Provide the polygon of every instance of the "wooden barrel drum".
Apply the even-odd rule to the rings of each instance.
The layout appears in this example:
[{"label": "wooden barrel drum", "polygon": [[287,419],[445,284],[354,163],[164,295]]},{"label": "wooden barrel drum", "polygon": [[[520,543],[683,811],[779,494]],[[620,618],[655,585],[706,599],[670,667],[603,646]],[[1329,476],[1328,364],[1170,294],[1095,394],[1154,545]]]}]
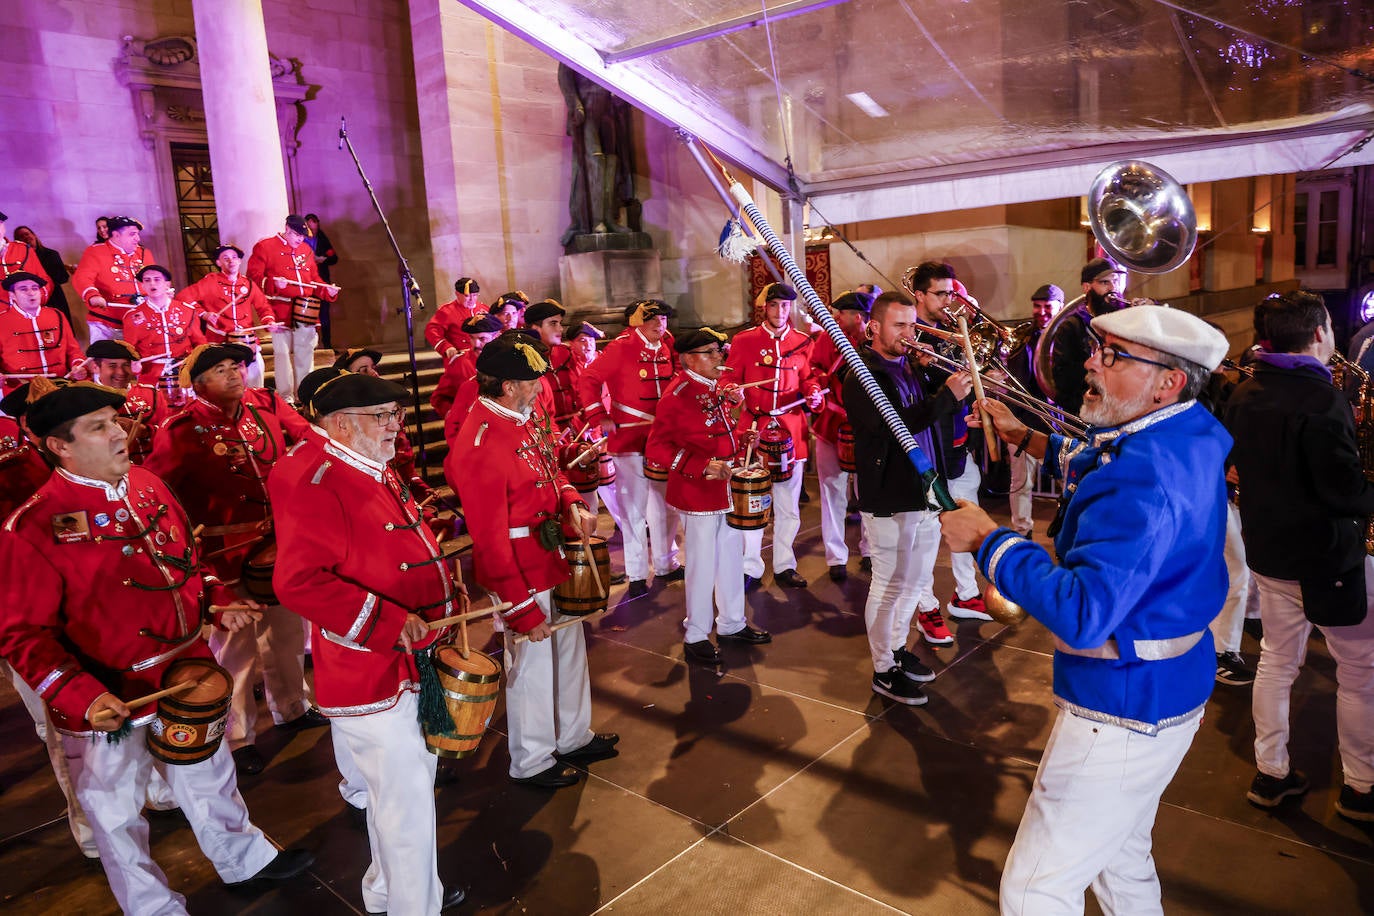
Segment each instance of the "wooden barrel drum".
[{"label": "wooden barrel drum", "polygon": [[260,603],[274,605],[279,603],[275,595],[272,582],[277,552],[277,545],[274,537],[270,535],[265,537],[249,550],[242,562],[240,576],[240,585],[247,596]]},{"label": "wooden barrel drum", "polygon": [[760,432],[757,450],[770,472],[774,482],[781,482],[790,479],[794,469],[794,445],[792,436],[776,422]]},{"label": "wooden barrel drum", "polygon": [[475,752],[494,712],[498,697],[501,665],[491,657],[472,649],[466,659],[455,645],[443,645],[433,651],[432,662],[441,684],[444,700],[455,726],[453,734],[444,735],[425,734],[427,749],[438,757],[463,758]]},{"label": "wooden barrel drum", "polygon": [[731,507],[725,520],[730,527],[741,530],[756,530],[766,527],[771,517],[771,498],[772,476],[767,468],[753,467],[734,470],[730,479]]},{"label": "wooden barrel drum", "polygon": [[[610,560],[609,549],[605,539],[598,536],[591,536],[586,546],[579,540],[570,540],[565,543],[564,548],[572,573],[567,580],[554,588],[553,604],[560,613],[570,616],[585,616],[605,610],[608,606],[610,575]],[[595,563],[599,579],[593,575],[591,562]]]},{"label": "wooden barrel drum", "polygon": [[194,764],[209,759],[218,749],[223,737],[233,686],[233,679],[229,672],[208,658],[187,658],[174,661],[165,672],[161,687],[166,688],[188,681],[196,682],[193,688],[158,699],[157,714],[146,733],[150,755],[166,763],[178,765]]},{"label": "wooden barrel drum", "polygon": [[294,297],[292,301],[292,309],[291,313],[293,327],[316,326],[320,323],[320,312],[322,300],[316,297]]},{"label": "wooden barrel drum", "polygon": [[853,427],[845,423],[838,428],[836,448],[838,463],[840,470],[847,473],[854,473],[858,470],[855,461],[855,448]]},{"label": "wooden barrel drum", "polygon": [[650,460],[646,455],[643,464],[644,476],[650,480],[664,482],[668,479],[668,468]]}]

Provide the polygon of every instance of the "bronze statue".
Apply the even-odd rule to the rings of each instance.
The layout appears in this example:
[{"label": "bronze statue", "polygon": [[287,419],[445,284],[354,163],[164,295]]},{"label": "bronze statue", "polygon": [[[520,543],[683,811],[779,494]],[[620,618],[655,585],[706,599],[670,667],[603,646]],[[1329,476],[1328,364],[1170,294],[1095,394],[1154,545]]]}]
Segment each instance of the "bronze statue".
[{"label": "bronze statue", "polygon": [[[640,205],[634,194],[633,141],[630,118],[631,106],[561,62],[558,69],[559,84],[567,107],[567,134],[572,137],[574,154],[569,206],[571,223],[561,240],[566,249],[576,236],[597,233],[628,233],[640,231]],[[626,210],[627,226],[618,221],[622,209]]]}]

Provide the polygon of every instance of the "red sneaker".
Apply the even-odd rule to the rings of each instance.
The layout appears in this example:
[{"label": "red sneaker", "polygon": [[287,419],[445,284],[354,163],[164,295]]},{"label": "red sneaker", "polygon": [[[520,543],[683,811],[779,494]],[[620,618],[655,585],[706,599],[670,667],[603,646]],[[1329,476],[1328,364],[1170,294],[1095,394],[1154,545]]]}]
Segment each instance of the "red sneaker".
[{"label": "red sneaker", "polygon": [[993,621],[991,615],[987,613],[985,603],[981,595],[976,595],[969,599],[959,599],[956,594],[951,597],[946,609],[950,616],[957,619],[965,619],[983,621]]},{"label": "red sneaker", "polygon": [[917,617],[920,632],[925,641],[933,645],[948,645],[953,643],[954,639],[944,620],[940,611],[936,609],[928,612],[918,612]]}]

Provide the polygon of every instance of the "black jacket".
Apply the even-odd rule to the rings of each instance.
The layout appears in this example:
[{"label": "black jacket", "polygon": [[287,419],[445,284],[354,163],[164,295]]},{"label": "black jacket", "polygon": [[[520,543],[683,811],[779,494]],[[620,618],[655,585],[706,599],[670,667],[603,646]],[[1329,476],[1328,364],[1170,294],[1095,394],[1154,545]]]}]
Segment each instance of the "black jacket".
[{"label": "black jacket", "polygon": [[1290,580],[1335,576],[1360,564],[1365,554],[1364,533],[1366,518],[1374,512],[1374,486],[1366,480],[1358,453],[1353,415],[1349,402],[1331,384],[1309,370],[1280,368],[1257,362],[1254,375],[1237,386],[1226,405],[1223,422],[1235,440],[1232,459],[1239,473],[1239,505],[1248,566],[1261,575]]},{"label": "black jacket", "polygon": [[[929,508],[925,486],[856,376],[846,366],[841,369],[843,380],[843,400],[854,434],[859,510],[883,516]],[[935,392],[905,408],[901,407],[896,387],[881,365],[881,360],[867,344],[859,348],[860,355],[910,431],[914,433],[936,424],[949,425],[957,413],[960,404],[941,379],[937,386],[925,374],[917,375],[923,392]],[[956,454],[948,454],[953,448],[937,429],[935,437],[940,454],[927,456],[943,475],[954,459],[962,460],[964,449],[959,445]]]}]

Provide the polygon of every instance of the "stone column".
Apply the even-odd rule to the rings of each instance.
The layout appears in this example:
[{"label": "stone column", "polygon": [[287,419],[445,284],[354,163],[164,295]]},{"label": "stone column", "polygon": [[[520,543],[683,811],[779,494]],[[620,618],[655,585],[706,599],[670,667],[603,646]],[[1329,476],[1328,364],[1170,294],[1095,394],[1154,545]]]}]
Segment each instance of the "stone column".
[{"label": "stone column", "polygon": [[261,0],[192,0],[200,62],[201,87],[207,127],[220,239],[248,251],[257,240],[280,231],[289,207]]}]

